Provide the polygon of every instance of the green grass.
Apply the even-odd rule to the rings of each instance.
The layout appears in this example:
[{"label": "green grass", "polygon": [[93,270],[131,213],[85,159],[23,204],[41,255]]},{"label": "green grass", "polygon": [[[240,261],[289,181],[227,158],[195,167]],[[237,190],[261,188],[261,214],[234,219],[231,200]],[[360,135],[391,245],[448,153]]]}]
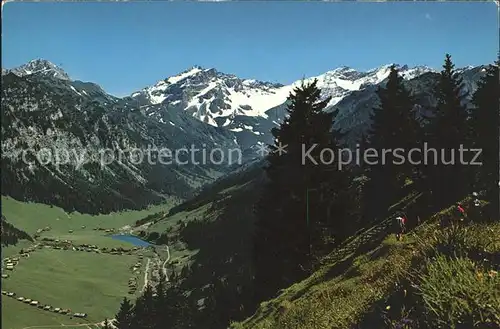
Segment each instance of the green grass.
[{"label": "green grass", "polygon": [[168,203],[153,206],[144,210],[134,210],[95,216],[87,214],[76,213],[67,213],[60,208],[38,203],[28,203],[15,200],[9,197],[2,196],[2,213],[6,218],[8,222],[32,235],[39,229],[50,225],[52,234],[66,234],[70,230],[79,230],[83,224],[90,230],[95,227],[110,228],[119,228],[128,225],[132,225],[138,220],[148,215],[162,211],[168,211],[174,204]]},{"label": "green grass", "polygon": [[[60,324],[71,324],[86,323],[85,320],[70,319],[69,317],[51,312],[40,310],[20,302],[13,298],[2,295],[1,299],[2,305],[2,320],[1,324],[3,329],[22,329],[37,325],[42,325],[53,326],[51,327],[46,327],[46,329],[55,328],[62,328]],[[71,329],[71,326],[65,326],[66,329]]]},{"label": "green grass", "polygon": [[[32,299],[51,306],[70,309],[74,312],[89,313],[88,320],[92,322],[96,322],[113,317],[122,298],[128,294],[128,279],[133,276],[129,267],[137,262],[137,256],[100,254],[45,249],[34,251],[29,258],[22,258],[20,262],[11,273],[10,277],[2,281],[2,290],[15,292],[19,296]],[[6,322],[5,326],[20,327],[20,324],[13,322]],[[37,322],[30,318],[32,325],[43,325],[44,323]],[[9,313],[11,309],[7,306],[2,311]],[[39,312],[35,308],[32,312]]]},{"label": "green grass", "polygon": [[[34,251],[29,258],[21,258],[21,261],[10,274],[9,278],[2,280],[2,289],[14,292],[19,296],[30,298],[55,307],[69,308],[74,312],[81,312],[90,314],[85,323],[95,323],[114,316],[123,297],[136,297],[128,295],[128,279],[133,276],[129,267],[137,262],[137,256],[100,254],[49,249],[43,249]],[[95,216],[77,213],[68,214],[60,208],[41,204],[20,202],[8,197],[2,196],[2,213],[10,223],[32,235],[39,229],[50,225],[51,230],[42,233],[39,239],[46,237],[62,240],[71,240],[75,244],[92,244],[105,248],[118,247],[132,248],[132,244],[109,237],[105,232],[92,229],[97,227],[117,229],[127,225],[134,225],[136,221],[150,214],[168,210],[173,204],[153,206],[146,210],[138,211],[127,211],[106,215]],[[2,324],[3,328],[19,329],[30,326],[41,325],[54,325],[79,323],[66,316],[40,310],[7,297],[2,297],[3,311]],[[31,242],[22,240],[16,245],[2,248],[3,258],[17,255],[21,249],[29,247]],[[138,275],[139,286],[143,283],[145,261],[143,261],[142,271]]]},{"label": "green grass", "polygon": [[470,259],[461,257],[455,258],[449,258],[439,254],[434,261],[428,263],[425,272],[420,279],[419,290],[427,310],[427,316],[434,327],[445,326],[452,328],[456,328],[463,324],[468,323],[469,328],[474,328],[474,323],[489,322],[500,325],[500,277],[498,273],[480,268]]},{"label": "green grass", "polygon": [[[393,292],[395,284],[407,278],[414,269],[420,269],[419,265],[434,262],[428,255],[436,252],[437,245],[442,243],[438,220],[442,217],[450,214],[452,208],[444,210],[406,236],[404,242],[397,241],[394,236],[384,229],[383,223],[365,231],[359,236],[327,257],[325,264],[308,278],[281,291],[276,298],[262,303],[254,315],[244,321],[232,324],[231,329],[314,329],[327,328],[332,329],[361,328],[393,328],[382,324],[376,325],[369,321],[363,326],[359,325],[372,313],[377,313],[376,317],[381,317],[385,308],[390,309],[392,304],[386,304],[387,299]],[[459,239],[471,250],[480,250],[491,253],[500,252],[500,224],[475,224],[466,229],[466,237]],[[488,300],[493,304],[499,302],[500,287],[489,282],[487,286],[470,289],[471,295],[478,296],[488,290],[492,291]],[[470,315],[466,310],[476,306],[476,312],[480,307],[471,296],[472,301],[461,310],[462,314]],[[430,288],[436,276],[428,276],[427,281],[427,292],[438,287]],[[474,284],[473,276],[469,276],[464,279],[470,284]],[[429,293],[431,300],[437,304],[437,297]],[[493,307],[488,314],[493,317],[491,310],[499,310]],[[459,299],[459,296],[446,296]]]},{"label": "green grass", "polygon": [[149,226],[147,230],[149,232],[157,232],[161,233],[166,231],[170,228],[173,229],[177,227],[179,222],[183,222],[186,223],[193,220],[197,219],[206,218],[209,209],[212,204],[211,202],[193,210],[189,211],[182,211],[166,217],[163,219]]},{"label": "green grass", "polygon": [[348,328],[376,301],[384,296],[385,292],[410,265],[415,246],[410,243],[395,243],[389,236],[381,245],[370,252],[359,256],[349,255],[331,266],[325,266],[320,269],[309,278],[286,289],[276,299],[262,303],[256,314],[242,323],[234,324],[233,328],[271,329]]},{"label": "green grass", "polygon": [[19,254],[20,249],[26,248],[32,245],[32,242],[25,240],[21,240],[15,245],[10,245],[6,247],[2,247],[2,258],[10,257]]},{"label": "green grass", "polygon": [[69,240],[76,244],[91,244],[96,245],[100,247],[110,248],[115,247],[115,248],[119,247],[130,248],[134,246],[127,242],[114,239],[107,235],[103,232],[92,232],[94,231],[80,232],[76,231],[71,234],[64,234],[56,235],[49,231],[41,235],[41,238],[45,237],[50,238],[62,240]]}]

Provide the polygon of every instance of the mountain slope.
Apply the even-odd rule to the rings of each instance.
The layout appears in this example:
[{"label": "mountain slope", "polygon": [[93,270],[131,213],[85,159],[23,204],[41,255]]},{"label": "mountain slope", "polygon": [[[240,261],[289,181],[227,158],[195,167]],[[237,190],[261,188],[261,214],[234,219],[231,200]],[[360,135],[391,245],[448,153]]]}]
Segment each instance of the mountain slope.
[{"label": "mountain slope", "polygon": [[[474,224],[464,228],[442,232],[439,220],[452,216],[453,206],[433,215],[426,222],[409,233],[403,242],[397,241],[387,228],[392,223],[390,218],[364,231],[333,252],[321,268],[306,279],[282,290],[276,298],[261,303],[256,313],[244,321],[232,324],[231,329],[296,329],[329,328],[333,329],[412,328],[438,328],[438,322],[448,326],[451,322],[464,324],[455,328],[497,328],[500,323],[500,317],[494,316],[499,310],[497,289],[500,279],[496,271],[500,265],[500,238],[490,233],[500,229],[498,223],[486,224]],[[427,303],[422,300],[430,292],[443,292],[442,299],[433,299]],[[454,241],[450,253],[443,257],[440,253],[449,242]],[[457,256],[457,250],[466,250],[465,255]],[[477,317],[476,326],[472,326],[473,316]],[[435,266],[437,273],[428,272]],[[456,266],[465,263],[471,267]],[[475,296],[476,291],[482,291],[481,295]],[[444,311],[442,316],[436,310]]]},{"label": "mountain slope", "polygon": [[[203,189],[198,196],[173,208],[167,213],[159,213],[139,221],[137,231],[146,230],[146,235],[167,235],[171,253],[170,270],[181,274],[182,281],[180,287],[182,291],[189,291],[190,305],[199,305],[197,309],[198,315],[190,320],[197,324],[193,327],[211,329],[226,327],[229,318],[243,320],[255,306],[252,302],[252,240],[254,229],[254,216],[253,207],[259,197],[265,178],[262,162],[256,162],[239,171],[221,178]],[[216,305],[210,303],[217,295],[219,299]],[[219,286],[223,282],[223,287]]]},{"label": "mountain slope", "polygon": [[[275,84],[239,78],[233,75],[219,72],[212,68],[193,67],[173,77],[168,78],[133,94],[125,99],[141,106],[160,104],[168,104],[168,108],[180,110],[210,125],[226,128],[234,133],[237,143],[246,151],[261,143],[268,144],[272,142],[271,129],[279,124],[286,114],[287,97],[293,89],[301,84],[302,80],[286,85]],[[378,86],[385,83],[391,65],[385,65],[365,72],[361,72],[348,67],[341,67],[317,76],[304,79],[305,84],[316,78],[323,98],[332,97],[326,111],[339,110],[335,127],[347,132],[347,141],[355,141],[366,129],[372,109],[378,104],[375,92]],[[411,67],[398,65],[399,70],[410,88],[418,99],[425,99],[427,104],[433,104],[436,100],[432,94],[432,87],[437,81],[437,72],[431,68],[424,66]],[[484,68],[484,66],[462,68],[460,72],[464,80],[466,90],[470,93],[474,91]],[[149,113],[153,116],[161,116],[160,113]]]},{"label": "mountain slope", "polygon": [[[122,99],[109,95],[96,84],[72,80],[61,68],[47,61],[38,59],[12,70],[2,70],[2,123],[2,177],[2,193],[21,199],[53,203],[71,210],[98,212],[140,207],[171,197],[184,199],[190,197],[202,185],[233,170],[241,152],[241,161],[253,161],[259,158],[258,145],[272,143],[271,129],[277,126],[286,115],[287,97],[302,81],[287,85],[244,79],[212,69],[194,67],[176,76],[168,78]],[[338,110],[335,127],[346,132],[346,141],[353,144],[368,127],[372,110],[377,104],[376,89],[385,82],[390,64],[365,72],[360,72],[345,66],[304,80],[309,83],[315,77],[324,97],[332,97],[327,111]],[[126,154],[123,159],[102,167],[98,164],[105,148],[113,148],[116,158],[120,150],[131,149],[166,148],[171,151],[186,148],[193,144],[196,149],[205,148],[208,154],[197,153],[187,165],[177,163],[161,164],[144,161],[138,165]],[[437,74],[431,68],[399,66],[401,71],[414,95],[423,106],[422,111],[436,102],[431,89],[437,80]],[[20,157],[25,150],[32,155],[44,148],[70,150],[76,152],[69,162],[59,166],[24,163]],[[484,68],[480,67],[461,69],[466,91],[473,92]],[[222,150],[227,161],[220,164],[199,164],[214,149]],[[85,164],[79,164],[76,155],[83,155],[94,159]],[[237,151],[236,159],[228,159],[229,150]],[[180,162],[190,157],[186,151]]]},{"label": "mountain slope", "polygon": [[33,241],[33,238],[27,233],[17,228],[6,220],[5,216],[2,215],[0,223],[1,241],[2,246],[16,245],[19,240],[26,240]]},{"label": "mountain slope", "polygon": [[[200,150],[204,146],[209,154],[212,149],[230,150],[236,148],[232,134],[223,129],[204,124],[180,111],[168,111],[165,115],[165,123],[154,120],[129,104],[107,94],[97,85],[54,77],[44,66],[35,73],[15,75],[13,70],[2,76],[2,127],[2,194],[12,196],[18,199],[38,201],[60,206],[70,211],[75,210],[92,213],[142,207],[169,198],[187,198],[202,185],[229,171],[231,166],[226,155],[220,165],[205,161],[202,152],[180,153],[177,159],[174,152],[193,145]],[[167,150],[173,154],[160,159],[155,148]],[[144,159],[135,159],[132,152],[135,148],[139,149]],[[36,156],[50,155],[49,159],[36,160]],[[55,162],[56,155],[60,157],[58,167]]]}]

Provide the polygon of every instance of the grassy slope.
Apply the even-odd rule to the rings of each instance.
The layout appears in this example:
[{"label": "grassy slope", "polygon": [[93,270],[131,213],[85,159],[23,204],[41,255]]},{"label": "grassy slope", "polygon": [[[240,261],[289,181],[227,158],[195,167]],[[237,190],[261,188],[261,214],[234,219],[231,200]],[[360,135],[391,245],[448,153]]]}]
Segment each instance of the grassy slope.
[{"label": "grassy slope", "polygon": [[44,249],[33,252],[28,259],[23,257],[8,279],[2,281],[2,290],[15,292],[19,296],[36,300],[44,304],[89,314],[88,321],[97,322],[114,316],[116,308],[123,296],[127,296],[128,288],[128,280],[132,275],[129,267],[137,262],[137,256],[131,255],[123,255],[95,254],[83,252],[74,252]]},{"label": "grassy slope", "polygon": [[[373,309],[374,305],[384,299],[400,278],[407,276],[415,261],[424,257],[425,252],[434,245],[433,237],[438,227],[437,220],[440,216],[447,215],[450,209],[438,214],[431,220],[417,228],[402,242],[396,241],[394,235],[388,235],[387,226],[391,222],[385,221],[364,232],[328,257],[324,265],[308,278],[284,290],[274,299],[261,303],[260,307],[254,315],[242,322],[232,324],[232,329],[282,329],[357,328],[356,324]],[[500,224],[486,226],[475,226],[471,228],[477,238],[475,242],[490,240],[488,247],[495,252],[500,252],[500,235],[491,232],[500,232]]]},{"label": "grassy slope", "polygon": [[83,323],[90,323],[83,320],[79,321],[75,319],[72,320],[65,316],[50,312],[39,310],[23,303],[21,303],[14,299],[2,295],[1,299],[2,307],[2,328],[7,329],[26,329],[31,328],[35,329],[37,325],[44,326],[39,328],[50,329],[62,328],[61,324],[66,324],[65,329],[87,328],[99,328],[95,326],[84,327],[78,326],[71,326],[71,324],[77,325]]},{"label": "grassy slope", "polygon": [[[48,304],[54,307],[69,308],[75,312],[82,312],[90,314],[87,320],[71,319],[66,316],[40,310],[2,295],[2,313],[7,316],[2,316],[2,328],[19,329],[30,326],[39,326],[99,322],[114,315],[122,298],[128,295],[128,279],[133,276],[129,267],[137,261],[137,256],[100,254],[49,249],[41,249],[32,253],[29,258],[22,258],[8,279],[2,279],[2,290],[12,291],[21,296],[37,300],[44,304]],[[8,197],[2,197],[2,214],[14,225],[33,235],[37,229],[50,226],[52,230],[42,233],[40,238],[50,237],[62,240],[67,239],[77,244],[94,244],[100,247],[132,247],[131,244],[105,236],[105,232],[92,230],[94,227],[111,228],[118,228],[128,225],[133,225],[138,219],[161,210],[167,211],[172,205],[168,204],[155,206],[143,211],[129,211],[107,215],[92,216],[78,213],[67,214],[62,209],[41,204],[20,202]],[[20,249],[29,247],[32,243],[22,240],[17,245],[2,248],[2,258],[18,255]],[[142,270],[137,280],[141,284],[144,278]],[[74,229],[73,233],[67,232]]]},{"label": "grassy slope", "polygon": [[85,214],[81,214],[77,212],[68,214],[63,209],[38,203],[27,203],[18,201],[8,197],[2,196],[2,213],[7,219],[7,221],[31,234],[35,233],[37,229],[47,226],[51,227],[51,233],[58,234],[67,234],[69,229],[78,230],[83,224],[91,229],[99,226],[105,228],[119,228],[126,225],[131,225],[137,220],[150,214],[169,209],[173,205],[167,204],[157,205],[145,210],[135,211],[127,211],[96,216]]},{"label": "grassy slope", "polygon": [[[250,208],[258,194],[256,187],[261,185],[262,171],[258,165],[245,171],[228,176],[208,187],[196,197],[182,204],[172,208],[168,214],[161,212],[151,219],[151,223],[147,228],[147,232],[157,232],[161,233],[170,230],[176,238],[171,249],[173,261],[182,264],[187,262],[187,257],[195,258],[192,260],[207,265],[205,261],[214,256],[226,257],[213,249],[222,246],[225,251],[238,252],[227,236],[235,236],[233,232],[240,232],[237,237],[240,242],[245,239],[244,232],[251,236],[252,231],[247,228],[253,224],[253,215]],[[179,229],[179,223],[187,224],[197,221],[202,223],[186,230]]]}]

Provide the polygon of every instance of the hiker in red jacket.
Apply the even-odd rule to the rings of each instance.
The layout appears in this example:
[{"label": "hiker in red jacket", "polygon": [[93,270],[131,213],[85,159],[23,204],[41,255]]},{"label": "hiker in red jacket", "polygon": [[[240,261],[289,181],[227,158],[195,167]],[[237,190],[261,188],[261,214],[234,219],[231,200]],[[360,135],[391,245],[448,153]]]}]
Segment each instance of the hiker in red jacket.
[{"label": "hiker in red jacket", "polygon": [[463,222],[465,217],[466,217],[466,214],[464,209],[460,203],[457,203],[456,206],[456,212],[458,219],[458,221]]}]

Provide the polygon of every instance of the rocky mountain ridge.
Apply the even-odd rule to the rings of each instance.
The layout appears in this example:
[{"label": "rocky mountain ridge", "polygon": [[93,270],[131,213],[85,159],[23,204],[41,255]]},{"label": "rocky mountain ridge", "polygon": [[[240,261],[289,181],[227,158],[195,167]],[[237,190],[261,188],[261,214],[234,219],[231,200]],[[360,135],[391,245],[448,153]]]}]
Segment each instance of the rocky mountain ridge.
[{"label": "rocky mountain ridge", "polygon": [[[255,161],[262,155],[255,151],[258,145],[272,143],[271,129],[277,126],[286,115],[287,97],[303,80],[287,85],[238,78],[233,75],[195,66],[175,76],[167,78],[128,97],[118,98],[108,94],[98,85],[90,82],[74,81],[59,67],[45,60],[38,59],[17,68],[2,71],[2,131],[2,193],[18,198],[53,203],[66,209],[97,212],[140,207],[173,197],[179,199],[189,198],[202,186],[234,170],[239,162]],[[346,141],[353,144],[369,126],[370,116],[378,101],[375,91],[387,79],[390,64],[365,72],[360,72],[348,67],[341,67],[303,81],[308,82],[317,79],[323,97],[331,97],[327,111],[338,110],[335,127],[347,133]],[[198,154],[186,164],[135,163],[130,156],[102,167],[99,163],[104,148],[115,150],[131,149],[166,148],[170,150],[189,149],[190,145],[208,150],[236,150],[242,154],[241,158],[216,164],[206,160],[207,154]],[[436,102],[431,90],[437,82],[438,73],[426,66],[413,67],[399,66],[400,71],[424,111]],[[42,164],[38,161],[22,161],[20,155],[27,152],[33,155],[45,148],[54,151],[70,149],[93,160],[82,165],[74,155],[67,163],[57,166],[52,163]],[[458,70],[464,81],[464,92],[471,95],[484,71],[483,65]]]}]

